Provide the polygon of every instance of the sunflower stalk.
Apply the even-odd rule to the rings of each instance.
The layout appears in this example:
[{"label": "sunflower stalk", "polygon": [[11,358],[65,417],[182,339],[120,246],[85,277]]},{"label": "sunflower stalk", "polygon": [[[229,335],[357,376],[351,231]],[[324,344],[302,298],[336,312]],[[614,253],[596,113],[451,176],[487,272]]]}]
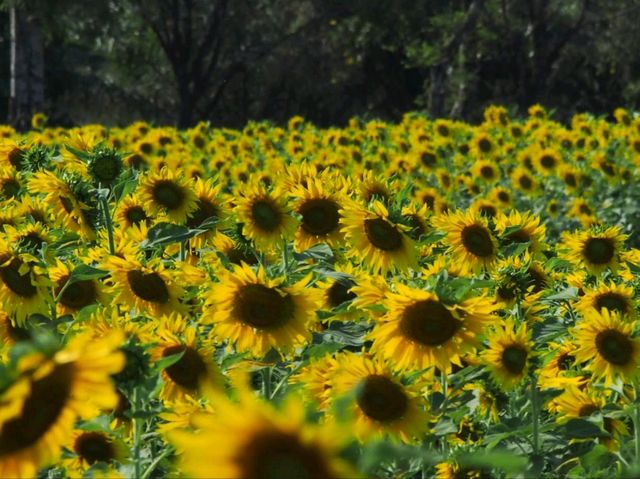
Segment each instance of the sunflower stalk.
[{"label": "sunflower stalk", "polygon": [[188,240],[186,240],[180,242],[179,260],[181,261],[185,261],[187,256],[187,246]]},{"label": "sunflower stalk", "polygon": [[636,390],[636,400],[633,405],[633,413],[632,420],[634,431],[634,464],[636,471],[640,466],[640,402],[638,399],[638,393],[640,393],[640,388]]},{"label": "sunflower stalk", "polygon": [[532,416],[533,452],[536,457],[539,453],[539,409],[538,392],[537,383],[535,375],[531,375],[531,398]]},{"label": "sunflower stalk", "polygon": [[[142,479],[141,462],[141,451],[142,429],[142,418],[134,416],[134,452],[133,456],[134,466],[134,479]],[[140,397],[138,388],[133,389],[133,400],[134,414],[140,412]]]},{"label": "sunflower stalk", "polygon": [[262,379],[263,397],[267,399],[270,399],[272,395],[271,384],[272,374],[272,370],[270,366],[262,369],[261,371],[262,375]]},{"label": "sunflower stalk", "polygon": [[107,230],[108,237],[109,251],[111,255],[115,255],[116,250],[115,248],[115,244],[113,226],[112,220],[109,208],[108,199],[107,195],[99,194],[99,200],[104,217],[105,223]]}]

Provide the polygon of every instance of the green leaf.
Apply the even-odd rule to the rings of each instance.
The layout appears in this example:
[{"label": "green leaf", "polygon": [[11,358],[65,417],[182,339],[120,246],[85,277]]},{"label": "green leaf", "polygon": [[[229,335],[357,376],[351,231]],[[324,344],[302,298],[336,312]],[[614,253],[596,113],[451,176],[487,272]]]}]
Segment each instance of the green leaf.
[{"label": "green leaf", "polygon": [[599,426],[587,420],[579,418],[574,418],[565,424],[565,431],[568,436],[574,438],[583,438],[606,437],[611,437],[608,433],[600,428]]},{"label": "green leaf", "polygon": [[161,222],[149,229],[146,239],[140,243],[141,248],[146,249],[152,248],[186,240],[196,235],[185,226],[173,224],[171,223]]},{"label": "green leaf", "polygon": [[559,301],[576,299],[578,296],[578,288],[574,287],[569,287],[557,293],[543,298],[546,301]]},{"label": "green leaf", "polygon": [[184,349],[178,353],[167,356],[157,361],[154,365],[154,370],[159,371],[165,369],[177,363],[182,357],[187,349]]},{"label": "green leaf", "polygon": [[528,463],[527,458],[516,455],[512,452],[504,450],[494,450],[488,451],[484,450],[464,453],[457,457],[456,459],[462,466],[477,469],[491,469],[495,468],[500,469],[509,474],[515,474],[524,471]]},{"label": "green leaf", "polygon": [[97,279],[103,278],[109,274],[109,272],[84,264],[80,264],[73,269],[67,281],[57,295],[56,300],[58,300],[67,289],[75,283],[82,281]]},{"label": "green leaf", "polygon": [[89,162],[90,158],[91,160],[91,155],[85,151],[79,150],[68,145],[65,145],[65,148],[71,153],[79,159],[85,162]]}]

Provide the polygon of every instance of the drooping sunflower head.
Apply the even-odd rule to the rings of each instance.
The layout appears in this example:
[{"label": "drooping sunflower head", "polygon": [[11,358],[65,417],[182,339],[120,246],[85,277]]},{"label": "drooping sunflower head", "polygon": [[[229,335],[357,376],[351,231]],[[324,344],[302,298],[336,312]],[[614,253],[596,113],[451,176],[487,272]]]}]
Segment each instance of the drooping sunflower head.
[{"label": "drooping sunflower head", "polygon": [[172,222],[180,224],[185,224],[190,214],[198,208],[195,194],[187,179],[178,176],[168,168],[162,168],[160,171],[148,174],[139,181],[139,195],[149,217],[155,217],[159,215],[166,218]]},{"label": "drooping sunflower head", "polygon": [[610,312],[607,308],[600,311],[592,309],[583,313],[584,318],[577,323],[573,334],[578,347],[575,355],[578,362],[586,364],[585,369],[592,372],[594,379],[602,379],[607,386],[620,378],[626,383],[636,383],[640,361],[640,341],[633,335],[637,322],[624,319],[616,312]]},{"label": "drooping sunflower head", "polygon": [[574,264],[585,269],[591,273],[597,275],[601,274],[604,270],[609,269],[614,271],[618,268],[620,255],[622,251],[626,235],[622,234],[619,227],[609,227],[605,229],[601,228],[593,228],[587,231],[579,231],[572,234],[565,233],[563,236],[563,241],[567,250],[565,254],[566,258]]},{"label": "drooping sunflower head", "polygon": [[465,272],[477,272],[483,269],[491,269],[494,265],[497,258],[497,244],[485,218],[469,211],[437,216],[432,219],[432,224],[447,234],[445,241],[451,254],[464,265]]}]

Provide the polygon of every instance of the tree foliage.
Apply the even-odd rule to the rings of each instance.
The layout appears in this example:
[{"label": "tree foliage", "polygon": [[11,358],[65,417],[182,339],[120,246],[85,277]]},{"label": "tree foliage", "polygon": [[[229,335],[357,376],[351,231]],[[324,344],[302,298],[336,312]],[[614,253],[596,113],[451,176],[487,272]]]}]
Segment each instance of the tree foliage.
[{"label": "tree foliage", "polygon": [[[297,113],[321,124],[339,123],[356,114],[396,119],[406,110],[421,109],[432,115],[477,119],[486,105],[499,102],[519,113],[537,101],[568,115],[580,110],[608,113],[616,106],[638,107],[640,89],[640,62],[633,50],[640,38],[634,19],[640,11],[639,0],[383,0],[377,1],[303,0],[292,2],[285,0],[130,0],[97,2],[24,0],[5,4],[27,10],[39,17],[45,32],[45,50],[47,111],[54,122],[65,124],[98,121],[109,124],[129,122],[141,118],[187,126],[202,119],[236,127],[255,117],[282,121]],[[0,58],[9,59],[8,14],[0,12]],[[6,114],[4,91],[9,80],[8,60],[0,73],[2,119]]]}]

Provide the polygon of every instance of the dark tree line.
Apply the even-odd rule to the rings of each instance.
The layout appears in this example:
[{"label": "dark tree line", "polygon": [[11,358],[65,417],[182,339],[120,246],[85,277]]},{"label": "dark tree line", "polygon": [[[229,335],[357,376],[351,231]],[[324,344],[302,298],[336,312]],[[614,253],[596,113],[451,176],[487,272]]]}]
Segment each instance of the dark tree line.
[{"label": "dark tree line", "polygon": [[281,123],[296,113],[323,125],[341,123],[353,115],[397,119],[407,110],[422,110],[431,115],[477,120],[488,103],[502,103],[518,114],[537,101],[557,110],[561,120],[580,110],[609,114],[617,105],[635,109],[640,101],[640,63],[635,47],[640,41],[636,19],[640,12],[640,0],[349,0],[114,0],[94,3],[74,0],[5,0],[0,11],[0,120],[25,128],[33,111],[44,110],[55,124],[66,125],[90,122],[121,124],[143,118],[158,123],[189,126],[203,119],[218,125],[239,126],[252,119],[270,119]]}]

